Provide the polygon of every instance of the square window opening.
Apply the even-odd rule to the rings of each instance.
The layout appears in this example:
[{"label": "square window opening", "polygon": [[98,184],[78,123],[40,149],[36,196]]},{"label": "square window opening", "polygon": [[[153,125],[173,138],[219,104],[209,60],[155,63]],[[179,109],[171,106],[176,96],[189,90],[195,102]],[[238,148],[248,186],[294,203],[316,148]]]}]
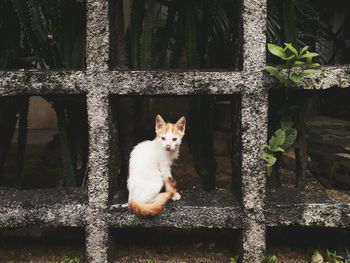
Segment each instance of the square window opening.
[{"label": "square window opening", "polygon": [[131,261],[136,260],[158,262],[166,262],[170,261],[183,262],[230,262],[231,258],[239,259],[240,253],[240,244],[241,230],[234,231],[226,229],[213,229],[189,230],[150,228],[152,229],[122,229],[112,228],[111,234],[115,249],[112,253],[114,256],[114,261]]},{"label": "square window opening", "polygon": [[126,0],[110,0],[110,69],[153,70],[190,69],[212,70],[216,69],[237,71],[242,70],[242,21],[241,17],[242,5],[242,0],[212,1],[191,1],[187,2],[167,1],[149,1],[141,2]]},{"label": "square window opening", "polygon": [[32,227],[8,228],[0,229],[0,257],[3,262],[79,262],[85,262],[85,236],[83,228],[53,227],[48,227],[30,226]]},{"label": "square window opening", "polygon": [[349,257],[348,251],[345,250],[349,248],[350,243],[349,234],[350,234],[348,229],[323,228],[321,227],[278,227],[276,228],[268,228],[267,233],[267,254],[270,256],[274,255],[277,257],[277,261],[286,262],[310,262],[311,258],[316,252],[316,250],[321,254],[325,261],[335,262],[331,254],[340,256],[344,259]]},{"label": "square window opening", "polygon": [[71,95],[47,95],[45,96],[24,96],[2,97],[0,101],[1,112],[0,116],[1,126],[0,133],[1,137],[0,158],[0,178],[1,186],[25,190],[30,189],[70,187],[80,187],[86,185],[87,175],[88,141],[88,133],[86,100],[85,96]]},{"label": "square window opening", "polygon": [[[112,176],[113,193],[114,199],[113,203],[125,203],[127,199],[126,183],[129,171],[129,159],[130,153],[134,146],[145,140],[152,140],[156,137],[155,128],[156,115],[160,114],[166,122],[176,123],[182,115],[186,117],[185,135],[181,144],[179,157],[172,166],[171,171],[177,183],[178,190],[188,197],[199,200],[202,195],[215,206],[220,200],[224,202],[226,206],[237,205],[236,197],[240,195],[241,139],[240,132],[241,116],[240,94],[234,95],[210,96],[201,95],[197,96],[122,96],[112,95],[110,99],[113,122],[113,147],[112,151],[114,166]],[[183,201],[190,206],[191,201],[184,197]],[[160,139],[154,142],[161,144]]]},{"label": "square window opening", "polygon": [[52,2],[42,1],[32,3],[25,1],[6,1],[1,4],[0,19],[0,39],[2,40],[0,44],[0,70],[29,69],[83,69],[86,67],[85,58],[86,34],[86,0],[80,1],[56,1]]},{"label": "square window opening", "polygon": [[[339,203],[348,204],[350,195],[350,157],[349,153],[350,137],[350,89],[333,88],[325,90],[288,90],[282,89],[270,89],[269,100],[269,129],[268,146],[264,147],[264,152],[277,159],[272,166],[268,167],[267,185],[269,190],[274,189],[280,190],[270,194],[278,196],[279,191],[283,202],[282,197],[288,194],[290,201],[310,203],[314,202]],[[267,167],[270,162],[266,161]]]},{"label": "square window opening", "polygon": [[[314,0],[308,1],[284,1],[268,0],[267,25],[267,42],[279,45],[283,45],[283,43],[292,43],[298,49],[309,45],[309,51],[321,54],[316,59],[318,63],[330,65],[350,64],[350,47],[349,43],[350,37],[350,16],[348,11],[350,8],[350,2],[346,0],[340,0],[335,3],[328,1],[318,1]],[[269,53],[266,58],[272,63],[278,63],[279,59]]]}]

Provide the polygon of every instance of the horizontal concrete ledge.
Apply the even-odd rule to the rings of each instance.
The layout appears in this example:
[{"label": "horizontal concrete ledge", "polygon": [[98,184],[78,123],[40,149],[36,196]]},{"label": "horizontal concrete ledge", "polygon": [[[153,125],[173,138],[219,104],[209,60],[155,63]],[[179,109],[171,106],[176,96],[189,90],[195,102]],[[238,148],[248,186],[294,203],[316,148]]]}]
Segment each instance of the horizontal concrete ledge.
[{"label": "horizontal concrete ledge", "polygon": [[244,86],[244,78],[242,72],[211,72],[189,71],[184,72],[170,71],[135,71],[115,72],[106,73],[105,81],[108,81],[109,85],[109,90],[111,94],[118,94],[125,95],[129,94],[150,95],[180,95],[203,94],[231,94],[241,92]]},{"label": "horizontal concrete ledge", "polygon": [[[337,66],[321,66],[320,73],[309,75],[304,77],[299,84],[299,88],[303,89],[314,90],[312,89],[318,90],[327,89],[335,87],[342,88],[350,88],[350,65],[341,65]],[[277,80],[272,77],[268,77],[266,84],[271,88],[278,86]]]},{"label": "horizontal concrete ledge", "polygon": [[[0,71],[0,96],[5,96],[26,94],[30,95],[59,94],[85,94],[95,85],[111,94],[130,95],[185,95],[206,94],[210,95],[233,94],[244,91],[246,85],[251,84],[258,85],[262,81],[259,72],[230,72],[210,71],[206,72],[200,71],[107,71],[97,72],[75,71]],[[300,84],[301,88],[306,89],[325,89],[333,87],[345,88],[350,87],[350,66],[345,65],[343,66],[323,66],[320,74],[315,74],[305,77]],[[274,79],[269,77],[265,83],[269,87],[273,87],[277,84]]]},{"label": "horizontal concrete ledge", "polygon": [[161,227],[168,227],[184,229],[203,228],[214,228],[237,229],[242,228],[242,220],[243,214],[240,206],[237,200],[229,190],[218,190],[207,192],[195,190],[181,192],[182,198],[178,202],[171,201],[162,212],[161,214],[151,217],[139,217],[131,213],[127,207],[121,205],[127,200],[115,200],[110,209],[109,221],[111,227],[121,228],[124,227],[140,228]]},{"label": "horizontal concrete ledge", "polygon": [[334,87],[345,88],[350,88],[350,65],[344,65],[342,66],[323,66],[320,73],[307,76],[300,82],[300,87],[304,89],[326,89]]},{"label": "horizontal concrete ledge", "polygon": [[331,194],[327,191],[299,191],[296,189],[284,189],[268,193],[267,197],[265,213],[266,222],[267,226],[287,226],[291,225],[302,226],[339,227],[350,227],[350,193],[342,192]]},{"label": "horizontal concrete ledge", "polygon": [[244,83],[242,73],[238,72],[210,72],[188,71],[185,72],[175,71],[166,72],[162,71],[119,71],[92,72],[78,71],[0,71],[0,95],[5,96],[25,94],[83,94],[88,92],[94,85],[98,85],[99,89],[103,89],[111,94],[130,95],[178,95],[201,94],[229,94],[236,93],[241,91]]},{"label": "horizontal concrete ledge", "polygon": [[82,71],[0,71],[0,96],[22,95],[26,94],[31,95],[60,94],[84,94],[86,87],[84,84],[86,81],[86,74]]},{"label": "horizontal concrete ledge", "polygon": [[20,191],[7,188],[0,188],[0,227],[19,227],[31,225],[50,226],[71,226],[73,227],[85,225],[85,221],[87,206],[87,196],[86,191],[76,188],[68,189],[49,189],[27,190]]}]

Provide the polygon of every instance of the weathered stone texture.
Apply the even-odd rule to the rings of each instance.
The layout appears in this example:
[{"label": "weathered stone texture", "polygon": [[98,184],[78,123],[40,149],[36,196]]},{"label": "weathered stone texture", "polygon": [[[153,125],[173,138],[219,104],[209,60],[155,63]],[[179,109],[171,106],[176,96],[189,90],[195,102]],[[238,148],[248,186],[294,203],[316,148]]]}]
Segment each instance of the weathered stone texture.
[{"label": "weathered stone texture", "polygon": [[266,26],[267,0],[243,0],[243,15],[242,13],[243,21],[243,71],[250,72],[261,72],[261,69],[265,66],[266,52],[266,35],[265,37]]},{"label": "weathered stone texture", "polygon": [[228,190],[216,190],[211,192],[207,192],[198,190],[181,191],[182,199],[176,202],[170,202],[162,213],[158,216],[151,218],[141,218],[131,213],[127,207],[123,207],[123,203],[127,200],[116,200],[110,208],[110,222],[111,226],[120,228],[123,227],[168,227],[188,229],[195,228],[208,228],[241,229],[243,214],[239,203],[233,194]]},{"label": "weathered stone texture", "polygon": [[87,241],[86,245],[87,253],[87,258],[89,262],[108,262],[108,232],[109,226],[107,220],[108,203],[109,199],[109,172],[110,144],[111,134],[110,127],[109,100],[107,94],[99,90],[99,82],[92,82],[88,87],[90,91],[87,97],[89,128],[89,146],[90,144],[88,163],[89,168],[88,193],[89,198],[87,218],[86,237]]},{"label": "weathered stone texture", "polygon": [[350,88],[350,66],[325,66],[321,68],[321,72],[318,74],[309,75],[302,80],[300,87],[306,89],[326,89],[334,87],[345,88]]},{"label": "weathered stone texture", "polygon": [[51,94],[80,94],[85,93],[85,86],[86,76],[85,72],[79,71],[6,71],[8,72],[0,71],[0,95],[3,96],[19,95],[24,94],[40,95]]},{"label": "weathered stone texture", "polygon": [[81,189],[58,189],[36,190],[31,190],[19,191],[11,189],[2,188],[0,191],[0,227],[20,227],[33,225],[50,226],[69,226],[73,227],[85,225],[87,204],[87,195],[85,191]]},{"label": "weathered stone texture", "polygon": [[[86,94],[87,98],[89,129],[88,191],[63,189],[55,190],[19,191],[0,190],[0,227],[14,227],[35,224],[46,226],[85,226],[87,258],[88,262],[108,262],[110,243],[110,228],[131,227],[214,228],[242,229],[242,240],[243,262],[252,263],[260,263],[265,250],[265,238],[266,226],[296,225],[313,226],[350,227],[350,201],[346,200],[316,195],[317,200],[307,197],[300,198],[300,194],[269,193],[265,203],[265,167],[260,157],[262,144],[266,141],[267,131],[268,89],[277,84],[263,72],[265,65],[266,41],[265,33],[266,21],[266,0],[243,0],[243,72],[212,72],[190,71],[183,72],[147,71],[108,71],[109,41],[108,0],[87,0],[87,24],[86,71],[18,71],[0,72],[0,96],[6,96],[26,94],[33,95],[60,94]],[[241,200],[237,200],[230,192],[217,190],[208,194],[197,190],[185,192],[181,201],[168,205],[163,214],[152,218],[138,218],[122,206],[123,200],[111,200],[109,195],[111,188],[110,172],[111,138],[109,96],[113,94],[120,95],[183,95],[206,94],[211,95],[228,94],[240,94],[241,114],[232,118],[241,121],[241,132],[241,140],[237,140],[238,148],[242,147],[242,162],[240,167],[235,167],[235,171],[241,171]],[[346,66],[337,67],[323,67],[320,74],[309,76],[300,84],[306,89],[324,89],[334,87],[350,87],[350,67]],[[282,196],[294,197],[286,200]]]},{"label": "weathered stone texture", "polygon": [[128,71],[126,72],[113,72],[106,74],[105,79],[110,85],[110,92],[114,94],[161,95],[179,95],[202,94],[231,94],[240,92],[243,88],[244,80],[241,72],[198,72],[200,71],[187,72],[137,71]]},{"label": "weathered stone texture", "polygon": [[87,36],[86,55],[87,71],[103,71],[108,70],[109,52],[109,30],[108,7],[108,0],[87,0]]},{"label": "weathered stone texture", "polygon": [[348,193],[330,194],[325,191],[306,190],[302,191],[292,188],[294,189],[285,189],[281,191],[268,192],[265,212],[267,226],[287,226],[291,225],[306,226],[335,227],[350,227],[350,197]]}]

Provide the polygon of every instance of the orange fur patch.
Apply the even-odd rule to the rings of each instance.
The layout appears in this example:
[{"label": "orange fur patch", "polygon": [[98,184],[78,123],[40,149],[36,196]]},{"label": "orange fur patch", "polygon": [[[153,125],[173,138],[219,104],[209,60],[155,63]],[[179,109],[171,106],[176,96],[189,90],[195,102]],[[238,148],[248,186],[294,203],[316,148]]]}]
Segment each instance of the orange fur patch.
[{"label": "orange fur patch", "polygon": [[165,134],[169,132],[167,131],[171,131],[174,135],[179,136],[183,136],[183,133],[179,130],[175,124],[171,123],[165,123],[162,127],[162,128],[157,131],[157,136],[160,137]]},{"label": "orange fur patch", "polygon": [[162,211],[164,207],[173,196],[176,192],[176,181],[172,177],[168,177],[165,182],[166,188],[166,192],[164,193],[160,193],[156,198],[154,203],[141,203],[133,201],[128,202],[128,206],[136,215],[143,216],[152,216],[158,214]]}]

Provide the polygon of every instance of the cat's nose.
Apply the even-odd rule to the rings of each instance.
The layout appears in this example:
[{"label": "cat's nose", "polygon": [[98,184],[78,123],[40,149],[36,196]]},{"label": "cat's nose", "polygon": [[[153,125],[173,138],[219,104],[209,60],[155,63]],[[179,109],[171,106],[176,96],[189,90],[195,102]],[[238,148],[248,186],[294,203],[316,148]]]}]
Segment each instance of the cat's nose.
[{"label": "cat's nose", "polygon": [[171,148],[171,146],[170,145],[166,145],[166,150],[170,150]]}]

